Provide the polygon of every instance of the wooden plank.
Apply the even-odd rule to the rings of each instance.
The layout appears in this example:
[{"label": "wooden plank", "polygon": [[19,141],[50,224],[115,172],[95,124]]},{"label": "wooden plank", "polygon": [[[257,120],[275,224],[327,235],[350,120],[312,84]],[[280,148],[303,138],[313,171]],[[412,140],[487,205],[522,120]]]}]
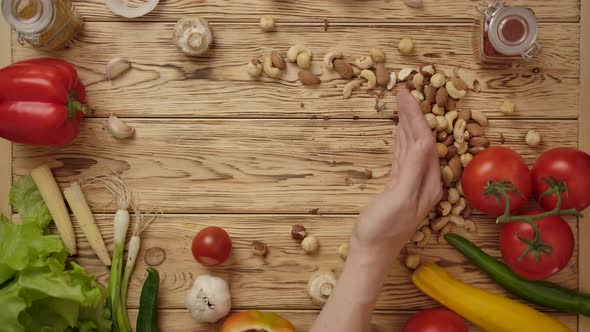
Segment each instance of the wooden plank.
[{"label": "wooden plank", "polygon": [[[232,293],[232,306],[236,309],[320,309],[307,297],[306,286],[309,279],[317,271],[332,270],[339,274],[343,264],[337,253],[337,247],[348,240],[356,216],[336,215],[311,216],[307,215],[166,215],[150,226],[142,235],[142,244],[136,265],[136,272],[133,276],[129,288],[128,307],[137,308],[147,266],[144,261],[145,251],[155,247],[165,249],[166,260],[157,267],[161,277],[159,304],[161,308],[184,308],[184,298],[197,276],[207,273],[227,279]],[[419,252],[427,261],[436,261],[458,279],[478,287],[513,298],[497,285],[456,250],[447,244],[438,244],[433,236],[424,251],[411,246],[408,251]],[[437,306],[433,301],[413,286],[410,279],[411,271],[405,268],[401,261],[396,261],[392,267],[377,303],[377,309],[398,310],[417,310]],[[205,268],[195,261],[191,252],[192,239],[201,228],[215,225],[223,228],[232,236],[233,253],[229,260],[221,267]],[[477,234],[468,234],[460,229],[455,230],[475,242],[487,252],[496,257],[500,257],[498,227],[492,218],[479,215],[473,218],[478,227]],[[78,228],[76,228],[79,254],[74,259],[106,286],[109,271],[95,256]],[[293,224],[303,224],[320,242],[320,254],[313,256],[304,254],[299,244],[290,237],[290,229]],[[574,288],[578,287],[576,252],[565,270],[549,279],[565,287]],[[113,246],[112,215],[97,215],[95,219],[111,252]],[[254,240],[264,241],[269,246],[269,253],[265,259],[252,254],[250,247]],[[570,225],[577,235],[576,220],[569,220]]]},{"label": "wooden plank", "polygon": [[[540,42],[545,47],[543,53],[532,62],[515,65],[477,65],[473,57],[471,25],[431,26],[395,25],[377,27],[343,26],[331,28],[329,33],[306,26],[289,26],[276,33],[265,34],[249,25],[215,25],[216,43],[209,56],[201,58],[189,58],[179,53],[170,43],[173,24],[165,23],[88,22],[80,38],[72,48],[55,54],[75,63],[79,68],[83,80],[88,86],[90,104],[95,111],[94,116],[106,117],[113,112],[123,117],[302,118],[329,116],[335,118],[389,118],[396,109],[393,96],[385,97],[386,110],[380,113],[375,110],[375,93],[370,93],[364,88],[354,93],[352,99],[342,100],[342,88],[347,83],[331,71],[322,75],[323,83],[320,88],[303,87],[297,80],[298,69],[291,65],[282,80],[265,79],[253,80],[246,74],[245,65],[252,57],[260,55],[272,48],[284,52],[295,43],[307,43],[313,48],[314,58],[313,71],[322,73],[322,56],[331,48],[340,49],[352,56],[364,55],[370,47],[383,47],[388,55],[388,66],[397,69],[433,62],[448,73],[458,66],[465,67],[465,72],[478,77],[483,91],[470,94],[460,103],[460,107],[481,110],[490,116],[498,117],[503,115],[497,111],[505,98],[515,101],[518,109],[513,117],[528,118],[577,118],[579,111],[579,26],[575,24],[541,24]],[[107,81],[104,76],[105,64],[115,56],[128,57],[135,67],[113,83]],[[410,57],[399,56],[396,43],[402,36],[412,36],[416,43],[417,55]],[[45,55],[29,47],[15,47],[15,60]],[[124,30],[124,38],[114,38]]]},{"label": "wooden plank", "polygon": [[[160,21],[176,21],[182,17],[189,15],[199,15],[216,22],[258,22],[261,15],[271,15],[277,19],[279,24],[289,22],[309,22],[322,23],[325,17],[331,22],[365,22],[369,23],[382,22],[422,22],[427,23],[457,21],[470,22],[476,14],[474,6],[478,1],[460,0],[456,1],[448,0],[425,1],[424,9],[415,9],[407,7],[402,1],[374,0],[360,1],[351,0],[328,2],[317,0],[302,0],[294,2],[280,3],[270,0],[257,0],[255,10],[249,0],[219,1],[208,1],[177,0],[173,1],[162,1],[156,9],[144,19]],[[577,22],[580,14],[579,4],[581,0],[565,0],[560,2],[548,0],[518,0],[518,5],[530,6],[534,10],[541,21]],[[104,0],[79,0],[74,1],[87,21],[121,19],[109,11],[104,4]]]},{"label": "wooden plank", "polygon": [[[191,319],[190,315],[187,311],[180,309],[165,309],[159,311],[159,326],[162,331],[171,332],[200,331],[198,332],[218,332],[222,323],[210,324],[200,324]],[[389,312],[379,311],[374,313],[372,323],[375,324],[379,332],[397,332],[402,331],[404,324],[411,314],[407,312]],[[298,331],[309,331],[314,320],[320,311],[295,311],[275,310],[276,313],[289,320],[294,324]],[[573,331],[575,331],[577,319],[575,315],[561,314],[551,314],[561,321]],[[131,322],[135,323],[137,315],[137,310],[130,310],[129,313]],[[469,331],[474,332],[481,330],[471,326]]]},{"label": "wooden plank", "polygon": [[[145,204],[161,206],[166,213],[305,213],[317,207],[324,213],[357,213],[371,197],[382,189],[388,177],[392,156],[394,123],[388,120],[215,120],[129,119],[128,124],[136,128],[135,139],[120,141],[112,138],[104,128],[104,119],[86,119],[79,138],[71,144],[61,148],[35,147],[14,144],[14,175],[24,175],[40,163],[49,163],[56,168],[54,172],[62,186],[79,178],[115,170],[119,171],[137,191]],[[516,149],[531,164],[544,149],[556,146],[577,146],[577,125],[575,121],[507,120],[493,120],[487,134],[493,144],[500,144],[502,134],[507,145]],[[93,204],[113,213],[116,209],[110,197],[104,192],[93,191],[90,196]],[[528,147],[523,139],[529,129],[540,131],[544,144],[537,148]],[[367,180],[365,169],[372,169],[373,177]]]},{"label": "wooden plank", "polygon": [[[581,35],[581,78],[580,76],[581,91],[589,91],[590,87],[590,34],[587,32],[590,31],[590,3],[587,1],[582,1],[582,10],[583,14],[581,22],[581,27],[586,33]],[[579,269],[580,291],[590,293],[590,226],[587,219],[579,223],[579,238],[581,239],[579,246],[582,254],[579,258]],[[590,153],[590,95],[587,93],[581,93],[581,108],[579,120],[579,146],[581,150]],[[578,331],[583,332],[590,332],[590,318],[580,315],[579,322]],[[590,208],[584,212],[586,216],[590,216]]]},{"label": "wooden plank", "polygon": [[[12,216],[12,210],[9,201],[9,192],[12,185],[12,143],[4,139],[0,138],[0,213],[8,216]],[[11,62],[11,36],[10,27],[3,18],[0,18],[0,46],[0,68],[10,64]]]}]

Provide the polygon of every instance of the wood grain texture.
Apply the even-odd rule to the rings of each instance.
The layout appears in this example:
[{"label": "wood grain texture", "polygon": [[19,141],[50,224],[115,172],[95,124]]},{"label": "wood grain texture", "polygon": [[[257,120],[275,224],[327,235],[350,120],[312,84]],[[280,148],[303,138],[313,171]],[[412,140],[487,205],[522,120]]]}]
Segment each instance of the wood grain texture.
[{"label": "wood grain texture", "polygon": [[[0,214],[4,214],[6,216],[12,216],[12,210],[9,201],[9,192],[12,185],[12,143],[4,139],[0,138]],[[0,68],[10,64],[11,62],[11,35],[10,28],[4,19],[0,17]]]},{"label": "wood grain texture", "polygon": [[[207,273],[227,279],[232,293],[232,308],[237,309],[301,309],[320,308],[311,302],[306,290],[307,281],[315,272],[332,270],[339,274],[343,264],[336,250],[343,243],[347,242],[356,217],[343,215],[188,215],[166,215],[150,226],[142,235],[142,243],[136,266],[136,271],[130,283],[128,307],[137,308],[147,266],[144,261],[145,251],[156,246],[166,251],[166,261],[156,267],[161,275],[159,308],[184,308],[184,298],[197,276]],[[480,288],[514,298],[498,286],[454,248],[447,244],[438,244],[433,236],[425,250],[409,246],[408,251],[420,253],[426,261],[434,261],[448,269],[449,273],[458,279]],[[412,285],[410,278],[412,272],[405,268],[402,262],[395,260],[377,303],[377,309],[398,310],[417,310],[437,306],[434,302]],[[231,258],[220,267],[205,268],[195,261],[190,250],[193,238],[199,230],[212,225],[224,228],[232,238],[233,246]],[[493,218],[476,215],[473,219],[478,228],[477,234],[468,234],[460,229],[455,230],[473,241],[492,256],[500,257],[498,238],[499,226],[494,223]],[[101,282],[106,285],[110,271],[96,258],[75,222],[79,253],[74,259]],[[304,254],[299,244],[290,237],[290,229],[293,224],[303,224],[309,232],[320,239],[320,253],[312,257]],[[577,288],[577,251],[564,270],[550,279],[563,287]],[[96,215],[96,221],[110,252],[113,247],[112,215]],[[269,246],[269,255],[265,258],[252,255],[250,247],[254,240],[263,241]],[[570,226],[577,235],[576,220],[569,220]],[[398,253],[391,253],[393,260]]]},{"label": "wood grain texture", "polygon": [[[189,58],[178,52],[171,42],[173,23],[87,22],[80,38],[71,49],[54,54],[70,61],[78,66],[83,81],[88,87],[90,104],[94,112],[91,116],[105,117],[114,112],[121,117],[260,118],[304,118],[328,116],[335,118],[389,118],[396,110],[393,95],[385,98],[386,110],[378,113],[375,108],[376,96],[363,88],[346,101],[342,97],[342,90],[346,82],[333,72],[323,73],[321,88],[304,87],[297,80],[297,67],[291,64],[282,79],[252,79],[246,74],[245,65],[251,58],[274,49],[285,52],[295,43],[306,43],[312,47],[314,54],[313,72],[322,73],[322,57],[330,48],[340,49],[350,56],[361,56],[371,47],[383,47],[388,55],[388,66],[397,70],[403,67],[417,67],[422,64],[433,62],[450,75],[455,67],[462,66],[461,74],[478,77],[482,92],[470,94],[460,103],[460,107],[480,110],[493,117],[503,116],[498,110],[504,99],[516,101],[518,111],[512,116],[520,118],[577,118],[579,111],[579,26],[575,24],[541,24],[540,29],[540,42],[545,49],[533,62],[510,65],[480,65],[474,62],[471,25],[437,26],[394,25],[377,27],[344,26],[334,27],[326,34],[322,29],[305,26],[289,26],[274,34],[265,34],[250,25],[233,25],[215,24],[216,43],[209,55],[201,58]],[[104,74],[106,64],[115,56],[125,57],[133,61],[133,69],[112,83],[107,81]],[[406,36],[412,36],[416,44],[416,56],[408,57],[400,56],[397,50],[398,40]],[[28,47],[15,47],[14,60],[47,55]],[[124,38],[113,38],[124,32]]]},{"label": "wood grain texture", "polygon": [[[159,311],[159,325],[161,331],[172,332],[184,332],[188,331],[211,332],[218,332],[222,323],[212,324],[199,324],[192,320],[187,312],[183,310],[173,309],[165,309]],[[372,322],[377,328],[378,332],[401,332],[405,323],[412,313],[406,312],[389,312],[379,311],[374,313]],[[320,311],[292,311],[280,310],[275,312],[285,318],[290,320],[299,332],[309,331],[314,320]],[[559,314],[552,314],[552,316],[560,320],[573,331],[575,331],[577,320],[575,315]],[[135,323],[137,315],[137,310],[130,310],[129,314],[131,322]],[[470,326],[469,332],[481,331],[480,329]]]},{"label": "wood grain texture", "polygon": [[[579,270],[580,290],[590,294],[590,225],[587,218],[579,223],[579,237],[584,240],[580,241],[579,246],[582,254],[579,258]],[[586,93],[581,93],[581,108],[579,120],[579,146],[581,150],[590,153],[590,94]],[[581,34],[581,78],[580,76],[581,91],[590,91],[590,33]],[[590,3],[586,1],[582,3],[583,15],[581,21],[581,26],[584,31],[590,31]],[[583,332],[590,332],[590,318],[580,315],[578,331]],[[586,216],[590,215],[590,207],[584,211]]]},{"label": "wood grain texture", "polygon": [[[121,172],[123,177],[134,187],[145,204],[159,206],[167,213],[305,213],[318,207],[321,213],[357,213],[372,196],[381,190],[387,180],[392,158],[394,123],[388,120],[186,120],[130,119],[127,123],[136,128],[135,139],[119,141],[109,136],[102,119],[85,119],[79,139],[62,148],[51,148],[14,145],[14,175],[24,175],[40,163],[50,163],[61,186],[77,179],[113,170]],[[502,134],[507,145],[516,149],[531,164],[544,149],[556,146],[577,146],[577,125],[575,121],[543,121],[493,120],[486,132],[493,144],[500,144]],[[115,207],[106,192],[93,191],[88,196],[92,203],[114,213]],[[533,149],[525,144],[524,137],[529,129],[539,130],[545,143]],[[367,180],[365,169],[372,169],[373,177]]]},{"label": "wood grain texture", "polygon": [[[423,9],[415,9],[407,7],[402,1],[374,0],[359,1],[355,0],[332,0],[328,1],[316,0],[285,1],[267,0],[256,0],[256,6],[249,0],[239,0],[197,1],[191,0],[169,0],[160,2],[159,6],[143,19],[161,21],[175,21],[187,15],[198,15],[216,22],[258,22],[261,15],[271,15],[276,18],[279,24],[287,22],[307,22],[322,23],[325,17],[331,22],[363,22],[367,23],[404,21],[429,23],[436,22],[462,21],[467,22],[473,19],[475,12],[474,5],[480,1],[461,0],[455,1],[425,0]],[[580,11],[579,6],[580,0],[565,0],[560,2],[548,0],[523,0],[516,2],[520,5],[530,6],[535,12],[541,21],[578,22]],[[86,20],[121,20],[104,6],[104,0],[78,0],[74,1]],[[134,2],[140,4],[144,0]]]}]

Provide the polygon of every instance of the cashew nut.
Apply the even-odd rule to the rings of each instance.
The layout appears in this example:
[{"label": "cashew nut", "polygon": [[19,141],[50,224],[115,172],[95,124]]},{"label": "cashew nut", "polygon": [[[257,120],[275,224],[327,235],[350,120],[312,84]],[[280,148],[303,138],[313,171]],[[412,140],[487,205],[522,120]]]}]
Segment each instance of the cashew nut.
[{"label": "cashew nut", "polygon": [[432,230],[427,226],[425,226],[421,228],[421,230],[424,234],[424,238],[416,244],[418,248],[419,247],[421,248],[425,247],[432,234]]},{"label": "cashew nut", "polygon": [[298,44],[293,46],[288,50],[287,55],[287,61],[294,63],[297,61],[297,58],[300,53],[305,52],[311,55],[311,49],[307,46],[302,44]]},{"label": "cashew nut", "polygon": [[442,131],[446,129],[448,125],[446,118],[443,116],[436,116],[437,126],[436,125],[436,130],[437,132]]},{"label": "cashew nut", "polygon": [[368,69],[374,66],[374,60],[369,56],[365,56],[354,60],[353,64],[357,67],[361,69]]},{"label": "cashew nut", "polygon": [[435,115],[431,113],[428,113],[424,115],[427,122],[430,128],[433,129],[437,127],[437,123],[438,123]]},{"label": "cashew nut", "polygon": [[532,146],[536,146],[540,144],[541,142],[541,135],[537,132],[534,130],[529,130],[526,135],[526,136],[525,140],[527,145]]},{"label": "cashew nut", "polygon": [[467,205],[466,201],[462,196],[456,204],[452,207],[451,212],[452,215],[460,215],[466,207]]},{"label": "cashew nut", "polygon": [[460,155],[460,160],[463,167],[466,167],[469,162],[473,159],[473,155],[470,153],[465,153]]},{"label": "cashew nut", "polygon": [[459,191],[455,188],[450,188],[448,192],[448,195],[447,200],[452,204],[454,204],[459,201],[460,197],[461,199]]},{"label": "cashew nut", "polygon": [[464,141],[460,143],[458,142],[454,142],[454,145],[457,149],[457,153],[460,155],[467,153],[467,152],[469,148],[467,141]]},{"label": "cashew nut", "polygon": [[459,227],[463,227],[463,229],[466,225],[465,221],[463,217],[458,215],[452,215],[451,217],[450,215],[449,221]]},{"label": "cashew nut", "polygon": [[420,255],[416,254],[408,254],[405,258],[405,263],[406,267],[412,270],[413,270],[417,269],[420,265],[420,260],[421,262]]},{"label": "cashew nut", "polygon": [[450,216],[443,216],[431,222],[430,225],[431,226],[433,231],[436,232],[437,232],[443,229],[448,223],[450,218],[448,217]]},{"label": "cashew nut", "polygon": [[446,238],[445,240],[444,236],[452,231],[453,225],[452,223],[447,223],[441,230],[439,234],[438,241],[439,244],[443,244],[447,243]]},{"label": "cashew nut", "polygon": [[416,90],[412,90],[411,93],[417,100],[420,104],[420,102],[424,101],[424,96],[420,91]]},{"label": "cashew nut", "polygon": [[325,67],[329,69],[333,69],[334,67],[333,61],[336,59],[339,59],[343,57],[343,53],[340,51],[330,51],[324,56],[323,63]]},{"label": "cashew nut", "polygon": [[421,73],[417,73],[413,78],[412,81],[416,90],[421,90],[424,84],[424,77]]},{"label": "cashew nut", "polygon": [[477,228],[475,224],[472,220],[468,219],[464,219],[465,221],[465,226],[468,232],[471,233],[476,232],[477,230]]},{"label": "cashew nut", "polygon": [[436,104],[434,104],[431,111],[434,114],[438,116],[442,116],[444,113],[445,109],[442,107],[440,107]]},{"label": "cashew nut", "polygon": [[361,77],[366,79],[368,83],[367,85],[369,89],[372,89],[376,87],[376,76],[374,72],[370,70],[366,69],[365,69],[361,71],[360,76]]},{"label": "cashew nut", "polygon": [[410,241],[415,242],[419,242],[423,240],[425,236],[424,232],[423,232],[420,230],[419,230],[414,233],[415,234],[411,237]]},{"label": "cashew nut", "polygon": [[349,99],[352,94],[353,90],[361,86],[362,82],[362,80],[352,80],[345,85],[343,91],[343,99]]},{"label": "cashew nut", "polygon": [[396,83],[396,74],[393,70],[390,74],[390,79],[387,85],[387,90],[392,90]]},{"label": "cashew nut", "polygon": [[409,79],[411,74],[415,72],[415,70],[411,68],[404,68],[402,69],[401,69],[398,75],[398,81],[402,82],[405,81]]},{"label": "cashew nut", "polygon": [[448,81],[445,86],[446,89],[448,93],[452,98],[456,99],[460,99],[466,96],[467,92],[466,90],[459,90],[457,89],[452,81]]},{"label": "cashew nut", "polygon": [[272,63],[271,54],[267,54],[262,57],[262,65],[264,73],[268,76],[272,78],[277,78],[281,76],[282,72],[279,68],[273,67]]},{"label": "cashew nut", "polygon": [[450,111],[444,115],[447,120],[448,124],[446,131],[449,133],[453,132],[454,126],[454,122],[458,117],[458,112],[456,111]]},{"label": "cashew nut", "polygon": [[447,165],[448,166],[444,166],[441,170],[441,177],[443,181],[444,186],[448,188],[449,188],[452,186],[454,177],[452,169]]},{"label": "cashew nut", "polygon": [[461,143],[465,141],[465,135],[466,127],[467,123],[462,119],[458,119],[455,123],[453,129],[453,133],[455,140],[456,143]]},{"label": "cashew nut", "polygon": [[247,70],[248,74],[252,77],[257,77],[261,75],[263,70],[262,66],[258,60],[259,59],[252,59],[247,65]]},{"label": "cashew nut", "polygon": [[484,113],[480,111],[471,111],[471,118],[479,124],[480,126],[484,127],[488,125],[488,120]]},{"label": "cashew nut", "polygon": [[436,207],[437,211],[443,216],[448,216],[452,209],[452,206],[450,202],[446,201],[440,201]]}]

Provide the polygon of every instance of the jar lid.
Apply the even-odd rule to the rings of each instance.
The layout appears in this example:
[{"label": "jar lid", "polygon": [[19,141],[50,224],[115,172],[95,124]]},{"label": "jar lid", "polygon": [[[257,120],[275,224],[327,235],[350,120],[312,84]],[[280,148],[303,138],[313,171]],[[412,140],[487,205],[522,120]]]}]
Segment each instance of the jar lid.
[{"label": "jar lid", "polygon": [[499,52],[505,55],[512,56],[522,55],[525,58],[533,56],[531,53],[539,52],[540,48],[537,42],[538,28],[538,23],[533,11],[526,7],[503,7],[494,13],[489,22],[488,34],[489,40],[493,47]]},{"label": "jar lid", "polygon": [[[5,19],[15,30],[22,34],[34,34],[43,31],[51,22],[53,18],[53,0],[2,0],[2,12]],[[26,11],[26,16],[22,14]]]}]

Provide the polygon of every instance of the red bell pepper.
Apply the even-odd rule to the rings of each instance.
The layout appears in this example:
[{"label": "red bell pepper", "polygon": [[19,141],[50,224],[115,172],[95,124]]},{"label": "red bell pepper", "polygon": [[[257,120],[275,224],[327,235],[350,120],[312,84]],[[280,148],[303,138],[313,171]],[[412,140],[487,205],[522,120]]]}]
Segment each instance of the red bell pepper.
[{"label": "red bell pepper", "polygon": [[79,79],[75,66],[63,60],[47,58],[20,61],[0,70],[0,137],[19,143],[38,145],[60,146],[68,143],[78,135],[80,123],[85,110],[82,104],[86,103],[86,89]]},{"label": "red bell pepper", "polygon": [[234,314],[227,319],[221,327],[220,332],[242,332],[257,331],[280,332],[296,332],[296,330],[292,323],[276,314],[272,313],[264,313],[252,310],[254,311],[242,312]]}]

